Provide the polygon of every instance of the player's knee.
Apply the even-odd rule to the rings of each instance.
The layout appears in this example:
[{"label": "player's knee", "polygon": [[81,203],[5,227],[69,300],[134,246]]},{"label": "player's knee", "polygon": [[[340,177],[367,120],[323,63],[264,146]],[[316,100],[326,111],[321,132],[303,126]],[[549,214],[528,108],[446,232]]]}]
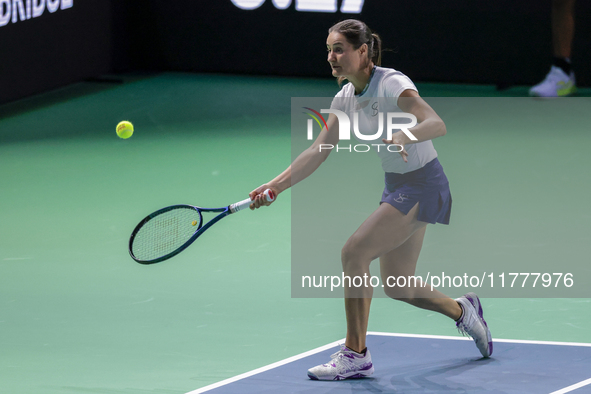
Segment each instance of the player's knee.
[{"label": "player's knee", "polygon": [[[341,260],[343,268],[345,272],[359,268],[369,265],[368,260],[365,255],[365,253],[361,244],[354,236],[348,239],[341,251]],[[370,258],[369,262],[372,260]]]},{"label": "player's knee", "polygon": [[415,289],[411,287],[386,286],[385,286],[384,289],[386,295],[391,298],[396,300],[405,302],[414,305],[415,301]]}]

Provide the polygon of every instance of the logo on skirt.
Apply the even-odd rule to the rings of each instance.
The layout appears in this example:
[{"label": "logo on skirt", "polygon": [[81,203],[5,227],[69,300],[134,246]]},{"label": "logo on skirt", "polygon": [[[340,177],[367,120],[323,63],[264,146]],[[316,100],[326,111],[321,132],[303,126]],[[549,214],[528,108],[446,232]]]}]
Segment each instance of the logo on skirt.
[{"label": "logo on skirt", "polygon": [[406,200],[410,198],[408,196],[401,193],[399,193],[399,196],[393,200],[399,203],[403,203]]}]

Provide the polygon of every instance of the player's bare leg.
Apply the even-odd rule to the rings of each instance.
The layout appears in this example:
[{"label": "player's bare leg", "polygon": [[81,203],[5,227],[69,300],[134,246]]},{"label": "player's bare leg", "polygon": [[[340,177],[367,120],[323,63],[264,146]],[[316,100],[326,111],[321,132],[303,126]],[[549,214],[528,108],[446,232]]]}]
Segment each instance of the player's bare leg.
[{"label": "player's bare leg", "polygon": [[[406,215],[387,203],[384,203],[366,219],[346,243],[342,250],[341,258],[344,275],[352,279],[356,277],[370,277],[369,266],[372,261],[405,243],[415,232],[426,227],[427,223],[417,221],[418,204]],[[345,306],[347,322],[347,332],[345,345],[349,348],[358,352],[364,350],[371,300],[373,292],[372,285],[356,287],[345,283]]]},{"label": "player's bare leg", "polygon": [[[409,278],[415,275],[417,263],[422,246],[426,228],[425,226],[417,231],[405,242],[397,248],[385,254],[380,257],[380,270],[385,292],[391,298],[406,302],[420,308],[435,311],[443,314],[455,320],[460,318],[462,311],[457,302],[436,289],[431,290],[431,286],[424,286],[424,282],[420,281],[409,280]],[[405,278],[398,281],[396,280],[399,278]],[[407,285],[401,287],[401,284]]]},{"label": "player's bare leg", "polygon": [[421,280],[417,280],[415,275],[416,267],[426,228],[424,227],[417,231],[405,242],[397,248],[385,254],[380,257],[380,265],[382,280],[386,294],[392,298],[403,301],[420,308],[438,312],[456,320],[456,326],[462,332],[472,337],[478,349],[484,357],[488,357],[492,354],[493,348],[492,336],[485,320],[479,298],[473,293],[469,293],[455,300],[448,297]]},{"label": "player's bare leg", "polygon": [[574,14],[575,0],[553,0],[551,17],[552,23],[552,32],[553,52],[554,56],[564,58],[570,58],[575,27]]}]

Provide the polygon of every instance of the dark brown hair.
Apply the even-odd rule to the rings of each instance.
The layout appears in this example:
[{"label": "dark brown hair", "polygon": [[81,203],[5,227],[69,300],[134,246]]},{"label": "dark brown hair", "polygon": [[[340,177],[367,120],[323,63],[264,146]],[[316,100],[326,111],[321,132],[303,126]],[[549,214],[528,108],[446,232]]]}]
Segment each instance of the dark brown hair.
[{"label": "dark brown hair", "polygon": [[[381,60],[382,44],[381,39],[377,34],[373,33],[365,23],[354,19],[348,19],[337,23],[328,30],[329,34],[335,32],[342,34],[351,45],[353,45],[354,49],[359,49],[363,44],[367,44],[368,48],[368,57],[375,65],[380,66],[381,64]],[[340,76],[338,79],[340,85],[345,78]]]}]

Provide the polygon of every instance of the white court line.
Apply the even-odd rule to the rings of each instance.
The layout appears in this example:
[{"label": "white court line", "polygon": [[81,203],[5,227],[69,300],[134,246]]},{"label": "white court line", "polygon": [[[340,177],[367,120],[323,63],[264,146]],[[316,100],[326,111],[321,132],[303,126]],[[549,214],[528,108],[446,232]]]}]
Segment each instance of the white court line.
[{"label": "white court line", "polygon": [[334,347],[345,342],[345,338],[340,340],[333,342],[323,346],[277,362],[236,376],[201,388],[187,393],[185,394],[197,394],[202,393],[234,382],[272,369],[323,351]]},{"label": "white court line", "polygon": [[549,394],[564,394],[590,384],[591,384],[591,378],[586,380],[567,387],[551,393]]},{"label": "white court line", "polygon": [[[509,339],[503,339],[493,338],[493,342],[508,343],[535,344],[542,345],[576,346],[591,347],[591,343],[562,342],[550,341],[519,340]],[[388,333],[384,332],[378,332],[368,331],[366,335],[387,336],[400,337],[421,338],[438,339],[461,340],[467,340],[471,341],[472,339],[468,337],[448,336],[431,335],[411,334]]]},{"label": "white court line", "polygon": [[[345,338],[323,346],[277,362],[224,380],[186,393],[187,394],[199,394],[240,380],[278,367],[334,347],[345,341]],[[463,340],[472,340],[471,338],[465,337],[432,335],[410,334],[406,334],[379,332],[368,331],[367,335],[415,338],[436,339]],[[591,347],[591,343],[580,343],[566,342],[544,341],[501,339],[494,338],[494,342],[548,345],[575,346]],[[554,392],[549,394],[563,394],[584,386],[591,384],[591,378],[576,384]]]}]

